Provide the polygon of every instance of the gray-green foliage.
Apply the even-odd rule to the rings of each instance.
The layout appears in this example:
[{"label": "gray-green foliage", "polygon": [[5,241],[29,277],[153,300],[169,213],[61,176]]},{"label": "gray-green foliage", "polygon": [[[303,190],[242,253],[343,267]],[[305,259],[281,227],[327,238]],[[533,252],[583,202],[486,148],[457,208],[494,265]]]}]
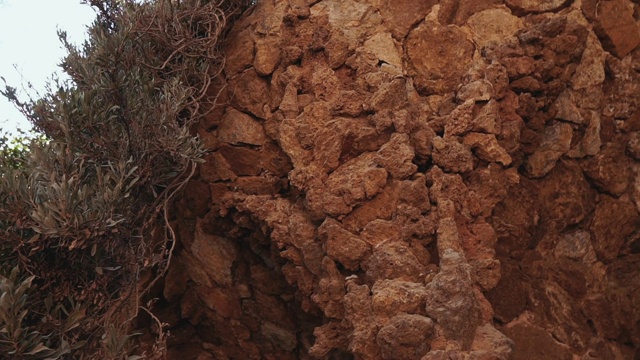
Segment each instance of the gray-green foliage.
[{"label": "gray-green foliage", "polygon": [[[78,327],[85,315],[82,307],[74,304],[68,309],[62,304],[54,306],[50,297],[45,298],[45,304],[46,314],[40,318],[41,324],[45,324],[52,330],[44,336],[35,326],[26,324],[25,319],[34,316],[29,310],[28,295],[34,286],[33,281],[35,276],[19,279],[19,273],[18,268],[13,268],[11,272],[7,277],[0,275],[0,354],[5,354],[15,358],[30,359],[36,360],[43,359],[52,360],[57,359],[84,345],[84,342],[77,342],[71,348],[66,336],[68,332]],[[59,323],[50,324],[55,321]]]},{"label": "gray-green foliage", "polygon": [[[53,82],[45,97],[25,102],[17,98],[15,89],[7,87],[0,92],[14,102],[46,139],[31,141],[18,151],[3,153],[0,167],[0,264],[10,265],[35,275],[37,280],[51,288],[50,298],[35,293],[30,301],[26,301],[33,276],[18,284],[15,277],[4,278],[2,291],[21,312],[10,312],[5,324],[24,329],[23,334],[32,334],[31,343],[73,353],[83,345],[81,357],[119,358],[132,348],[121,341],[131,338],[126,333],[145,293],[121,298],[120,293],[136,294],[138,272],[149,268],[161,277],[168,265],[173,237],[166,214],[172,199],[193,173],[204,152],[199,141],[189,130],[206,112],[210,99],[207,90],[212,78],[220,73],[224,61],[218,47],[228,15],[247,5],[247,1],[162,0],[145,2],[106,0],[90,0],[100,16],[89,30],[89,40],[80,47],[69,44],[63,31],[59,35],[69,54],[60,65],[71,78],[70,82]],[[87,317],[63,337],[57,327],[44,327],[25,313],[49,313],[51,302],[59,304],[71,300],[76,307],[84,300]],[[35,348],[27,346],[16,350],[16,358],[30,356]],[[58,323],[69,316],[58,311],[51,321]],[[160,353],[163,346],[157,345],[153,350]]]}]

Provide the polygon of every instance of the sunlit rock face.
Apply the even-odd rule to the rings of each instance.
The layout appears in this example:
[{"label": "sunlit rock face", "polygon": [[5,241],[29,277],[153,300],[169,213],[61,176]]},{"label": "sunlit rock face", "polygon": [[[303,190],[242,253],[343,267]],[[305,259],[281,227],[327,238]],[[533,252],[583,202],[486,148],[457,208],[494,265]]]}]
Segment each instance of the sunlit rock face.
[{"label": "sunlit rock face", "polygon": [[261,0],[236,23],[225,41],[226,67],[220,79],[214,79],[209,93],[217,104],[196,130],[211,152],[176,206],[175,228],[179,239],[158,307],[161,319],[170,323],[169,356],[177,359],[630,359],[640,356],[640,78],[638,5],[628,0],[594,1],[514,1]]}]

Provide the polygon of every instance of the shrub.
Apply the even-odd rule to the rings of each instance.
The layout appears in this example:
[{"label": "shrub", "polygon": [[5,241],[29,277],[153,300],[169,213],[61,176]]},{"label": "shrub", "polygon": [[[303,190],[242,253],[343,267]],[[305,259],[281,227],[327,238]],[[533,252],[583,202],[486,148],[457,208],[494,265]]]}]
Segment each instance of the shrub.
[{"label": "shrub", "polygon": [[[16,97],[15,89],[7,86],[1,93],[12,100],[47,141],[32,141],[18,152],[4,152],[0,167],[0,265],[16,267],[9,276],[0,278],[2,296],[10,310],[1,324],[12,329],[18,327],[30,346],[17,346],[12,341],[12,358],[28,358],[41,354],[59,355],[65,353],[81,358],[122,358],[133,350],[131,329],[140,310],[155,318],[147,305],[148,291],[167,269],[175,242],[174,234],[169,222],[169,204],[193,174],[205,151],[189,130],[206,113],[215,99],[208,96],[207,90],[212,78],[220,74],[224,60],[217,47],[229,20],[250,3],[245,1],[166,0],[150,2],[90,0],[99,15],[88,31],[89,38],[80,48],[69,44],[63,31],[58,34],[69,53],[61,65],[72,81],[53,81],[45,97],[23,101]],[[163,356],[165,335],[162,324],[158,324],[157,340],[152,349],[136,349],[139,355],[150,358]],[[148,283],[138,284],[140,274],[147,272],[155,274]],[[31,275],[20,283],[17,279],[18,272]],[[37,285],[40,291],[28,293],[27,289]],[[51,318],[44,323],[36,314]],[[67,325],[69,317],[75,320],[72,328]]]}]

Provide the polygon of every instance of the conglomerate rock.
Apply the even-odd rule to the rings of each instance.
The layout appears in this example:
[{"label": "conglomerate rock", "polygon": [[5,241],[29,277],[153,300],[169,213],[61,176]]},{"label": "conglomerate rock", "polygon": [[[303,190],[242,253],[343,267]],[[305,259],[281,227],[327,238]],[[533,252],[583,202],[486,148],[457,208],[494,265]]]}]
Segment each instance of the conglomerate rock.
[{"label": "conglomerate rock", "polygon": [[223,77],[211,86],[216,105],[196,130],[211,152],[175,208],[178,243],[156,307],[160,319],[170,324],[169,355],[176,359],[628,359],[640,357],[640,62],[639,3],[628,0],[519,0],[443,1],[327,0],[261,0],[235,24],[226,41],[227,63]]}]

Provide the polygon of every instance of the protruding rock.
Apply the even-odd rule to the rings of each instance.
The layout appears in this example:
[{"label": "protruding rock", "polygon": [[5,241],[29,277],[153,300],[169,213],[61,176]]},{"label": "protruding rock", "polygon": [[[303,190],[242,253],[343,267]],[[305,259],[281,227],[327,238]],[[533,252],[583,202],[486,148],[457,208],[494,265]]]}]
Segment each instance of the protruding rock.
[{"label": "protruding rock", "polygon": [[461,237],[462,246],[468,261],[472,268],[473,280],[485,291],[494,288],[499,281],[501,276],[500,272],[501,268],[500,261],[495,259],[495,245],[497,241],[496,234],[492,226],[484,222],[472,224],[467,228],[463,227],[460,231],[462,232]]},{"label": "protruding rock", "polygon": [[596,7],[596,23],[595,30],[602,42],[604,48],[620,58],[623,58],[640,44],[640,28],[634,16],[634,3],[624,0],[612,0],[608,1],[597,2]]},{"label": "protruding rock", "polygon": [[420,174],[409,180],[401,182],[399,188],[399,199],[407,204],[415,207],[424,213],[431,208],[428,189],[425,182],[426,179],[424,175]]},{"label": "protruding rock", "polygon": [[515,346],[514,342],[490,324],[485,324],[478,327],[474,341],[471,348],[471,358],[481,360],[487,360],[491,359],[496,360],[510,360]]},{"label": "protruding rock", "polygon": [[504,329],[503,332],[517,344],[513,353],[514,358],[546,359],[552,357],[559,359],[572,359],[572,354],[567,345],[562,344],[555,340],[551,334],[545,330],[528,322],[518,322]]},{"label": "protruding rock", "polygon": [[381,279],[397,279],[416,282],[420,281],[424,274],[424,267],[418,260],[408,246],[401,242],[386,242],[380,244],[373,249],[373,253],[366,265],[366,271],[367,277],[373,281]]},{"label": "protruding rock", "polygon": [[398,78],[391,80],[391,82],[382,84],[379,88],[373,95],[370,100],[372,109],[377,112],[398,110],[405,106],[408,100],[407,98],[406,83],[404,79]]},{"label": "protruding rock", "polygon": [[409,177],[416,172],[417,166],[412,163],[415,154],[409,142],[409,136],[405,134],[393,134],[389,142],[382,146],[378,153],[377,162],[384,167],[394,178],[401,179]]},{"label": "protruding rock", "polygon": [[399,41],[403,40],[411,28],[424,18],[431,10],[433,6],[439,2],[436,0],[416,1],[410,0],[374,0],[373,4],[380,12],[387,28],[392,34],[395,39]]},{"label": "protruding rock", "polygon": [[592,239],[589,231],[580,230],[563,235],[558,242],[554,250],[554,256],[568,258],[577,261],[583,262],[588,265],[589,265],[596,261],[595,254],[592,244]]},{"label": "protruding rock", "polygon": [[536,69],[535,64],[535,60],[529,57],[510,57],[499,60],[505,66],[508,75],[510,79],[519,79],[523,77],[527,76],[533,73]]},{"label": "protruding rock", "polygon": [[[476,203],[478,200],[475,194],[468,189],[460,174],[452,174],[446,173],[435,165],[427,174],[427,179],[433,183],[429,190],[431,201],[438,204],[439,220],[442,220],[442,205],[447,203],[446,207],[449,211],[453,209],[460,212],[464,216],[471,216],[472,210],[475,210]],[[448,218],[453,215],[447,214]],[[444,238],[443,243],[448,241]],[[440,231],[440,225],[437,230]],[[453,229],[457,229],[455,226]]]},{"label": "protruding rock", "polygon": [[[326,185],[330,192],[336,196],[349,207],[353,207],[356,204],[366,199],[370,199],[381,191],[385,187],[387,180],[387,171],[377,166],[375,153],[366,153],[349,161],[342,165],[331,174],[328,179]],[[340,215],[339,214],[329,210],[334,206],[330,205],[332,201],[330,197],[326,197],[323,201],[324,207],[330,214]]]},{"label": "protruding rock", "polygon": [[576,90],[593,88],[601,84],[605,79],[605,70],[604,66],[605,60],[605,54],[599,41],[594,33],[589,33],[586,43],[586,47],[582,55],[581,61],[578,65],[574,74],[571,79],[572,88]]},{"label": "protruding rock", "polygon": [[517,31],[523,27],[523,21],[519,18],[511,14],[510,10],[503,8],[494,8],[478,12],[472,15],[467,21],[467,26],[471,29],[475,43],[481,48],[491,43],[505,43],[510,41],[514,38]]},{"label": "protruding rock", "polygon": [[395,360],[409,360],[416,359],[427,353],[429,349],[429,340],[433,331],[433,321],[429,318],[424,316],[412,314],[401,314],[394,317],[385,325],[381,328],[376,337],[378,345],[380,346],[382,359]]},{"label": "protruding rock", "polygon": [[587,156],[594,156],[600,151],[602,144],[601,135],[601,121],[600,114],[596,111],[588,110],[585,117],[588,122],[587,128],[585,130],[584,136],[578,144],[567,153],[568,157],[579,158]]},{"label": "protruding rock", "polygon": [[618,119],[628,119],[633,118],[637,108],[629,105],[637,102],[637,97],[640,92],[640,73],[634,68],[633,64],[638,63],[633,58],[628,57],[623,61],[612,55],[607,55],[605,62],[607,73],[607,80],[603,86],[604,94],[602,116],[611,117]]},{"label": "protruding rock", "polygon": [[572,0],[507,0],[507,5],[517,14],[522,14],[555,11],[569,3]]},{"label": "protruding rock", "polygon": [[292,351],[297,345],[297,341],[296,334],[290,330],[285,329],[278,325],[270,322],[266,322],[261,325],[261,334],[265,336],[275,344],[279,346],[284,350],[288,351]]},{"label": "protruding rock", "polygon": [[491,83],[487,80],[477,80],[472,82],[461,87],[457,94],[458,99],[464,101],[468,100],[472,100],[476,102],[485,101],[489,101],[493,96],[493,87]]},{"label": "protruding rock", "polygon": [[587,160],[581,164],[586,176],[594,181],[596,186],[602,190],[615,196],[619,196],[626,190],[630,180],[630,159],[624,155],[624,144],[613,143],[608,145],[594,157]]},{"label": "protruding rock", "polygon": [[236,258],[237,251],[232,241],[221,237],[205,233],[202,229],[201,221],[199,218],[196,226],[196,230],[193,243],[190,248],[191,253],[202,263],[202,271],[209,275],[218,285],[225,286],[230,286],[232,283],[232,266]]},{"label": "protruding rock", "polygon": [[433,139],[433,153],[432,155],[434,163],[449,171],[464,173],[473,170],[473,156],[469,148],[456,140],[456,138],[444,138],[437,137]]},{"label": "protruding rock", "polygon": [[629,139],[627,146],[627,153],[637,160],[640,160],[640,132],[638,131],[637,131],[630,134]]},{"label": "protruding rock", "polygon": [[459,136],[466,133],[472,129],[473,111],[475,102],[471,99],[458,106],[446,117],[444,127],[445,133],[445,137],[450,136]]},{"label": "protruding rock", "polygon": [[248,28],[235,27],[229,35],[229,39],[233,37],[234,41],[227,42],[226,50],[225,73],[229,78],[240,73],[253,64],[254,52],[254,42],[251,35],[251,30]]},{"label": "protruding rock", "polygon": [[335,220],[328,218],[318,229],[319,235],[326,238],[324,245],[328,256],[339,262],[348,269],[353,270],[357,270],[360,262],[369,250],[369,246],[355,235],[346,230]]},{"label": "protruding rock", "polygon": [[197,290],[200,297],[207,308],[215,312],[217,316],[236,319],[240,318],[242,314],[242,310],[240,300],[236,292],[231,292],[224,288],[216,287],[199,286]]},{"label": "protruding rock", "polygon": [[340,319],[344,317],[344,313],[343,298],[346,292],[345,285],[345,279],[338,269],[336,263],[328,257],[324,257],[322,260],[322,278],[319,282],[318,287],[311,299],[323,309],[326,317]]},{"label": "protruding rock", "polygon": [[337,30],[333,32],[330,38],[327,42],[324,47],[324,51],[326,55],[328,64],[331,69],[336,69],[343,65],[347,59],[350,53],[349,43],[347,39]]},{"label": "protruding rock", "polygon": [[328,23],[335,29],[341,29],[349,43],[355,45],[368,32],[380,25],[383,22],[378,12],[373,11],[369,4],[359,2],[350,0],[344,1],[326,1],[320,2],[311,7],[311,20],[321,17],[327,17]]},{"label": "protruding rock", "polygon": [[372,289],[372,298],[374,310],[383,314],[395,314],[399,312],[412,313],[421,313],[425,302],[426,291],[424,284],[397,280],[379,280],[374,285]]},{"label": "protruding rock", "polygon": [[[593,242],[593,246],[598,256],[598,259],[606,263],[610,262],[617,258],[619,251],[627,237],[640,226],[640,219],[636,208],[630,201],[621,199],[616,199],[603,195],[595,210],[595,214],[591,224],[590,229],[594,235]],[[614,221],[618,224],[615,228],[608,225]]]},{"label": "protruding rock", "polygon": [[270,75],[273,72],[280,61],[281,52],[280,47],[280,38],[267,36],[268,37],[257,39],[255,43],[256,50],[254,59],[253,66],[258,74],[264,76]]},{"label": "protruding rock", "polygon": [[540,147],[527,159],[526,167],[529,173],[534,177],[540,177],[545,175],[552,170],[559,158],[569,150],[573,134],[573,130],[571,125],[564,123],[558,123],[554,125],[546,127]]},{"label": "protruding rock", "polygon": [[237,175],[244,175],[255,176],[260,174],[263,168],[261,165],[261,158],[262,154],[260,151],[251,149],[244,147],[238,147],[226,145],[220,148],[219,154],[221,154],[229,165],[230,170]]},{"label": "protruding rock", "polygon": [[309,355],[318,358],[324,358],[333,350],[337,348],[347,348],[349,343],[348,338],[348,334],[352,331],[346,325],[339,322],[330,322],[318,327],[314,331],[315,343],[309,350]]},{"label": "protruding rock", "polygon": [[536,191],[536,196],[543,205],[540,209],[540,225],[551,231],[561,231],[569,227],[577,224],[584,220],[594,208],[596,199],[596,193],[592,189],[589,183],[576,164],[572,162],[563,162],[557,164],[551,172],[544,178],[539,180],[539,190]]},{"label": "protruding rock", "polygon": [[392,228],[397,230],[380,231],[383,229],[377,228],[371,231],[372,237],[367,237],[366,227],[372,226],[374,221],[390,220],[395,212],[398,204],[398,188],[397,183],[393,181],[385,187],[381,193],[371,200],[354,209],[343,221],[346,228],[353,232],[357,232],[364,230],[362,234],[364,240],[373,245],[377,245],[380,242],[391,238],[385,235],[391,232],[399,235],[400,231],[394,226]]},{"label": "protruding rock", "polygon": [[442,0],[439,2],[440,8],[438,14],[438,19],[440,23],[444,25],[448,24],[463,25],[473,14],[481,12],[484,10],[496,7],[503,3],[503,0]]},{"label": "protruding rock", "polygon": [[267,81],[259,76],[255,70],[250,69],[243,72],[235,78],[230,81],[229,85],[229,89],[232,95],[232,101],[241,110],[249,112],[262,119],[266,119],[269,111],[270,94]]},{"label": "protruding rock", "polygon": [[298,116],[300,111],[299,106],[297,90],[296,86],[292,83],[288,83],[286,87],[283,96],[282,100],[279,106],[279,110],[281,111],[285,118],[289,119],[293,119]]},{"label": "protruding rock", "polygon": [[486,67],[485,72],[485,78],[492,84],[493,90],[494,95],[497,100],[504,98],[507,89],[509,84],[509,81],[507,69],[499,63],[495,62]]},{"label": "protruding rock", "polygon": [[[176,250],[162,290],[165,300],[156,304],[159,320],[171,324],[170,352],[183,357],[268,359],[325,358],[506,360],[514,347],[514,358],[633,358],[640,336],[637,326],[639,243],[640,161],[640,49],[631,50],[638,34],[619,35],[638,25],[629,23],[633,0],[424,0],[260,0],[238,19],[223,45],[227,61],[222,78],[212,81],[208,95],[218,103],[194,130],[209,150],[175,209]],[[618,5],[624,6],[617,19],[612,14]]]},{"label": "protruding rock", "polygon": [[428,315],[436,320],[442,328],[443,334],[449,339],[457,341],[460,350],[466,350],[470,348],[480,319],[479,309],[476,302],[471,279],[470,268],[463,255],[448,248],[440,256],[440,271],[431,282],[427,284],[426,309]]},{"label": "protruding rock", "polygon": [[539,81],[539,80],[532,76],[525,76],[510,83],[510,88],[517,92],[530,92],[530,93],[542,91],[544,84]]},{"label": "protruding rock", "polygon": [[491,162],[498,162],[506,166],[511,164],[512,160],[506,150],[499,145],[495,136],[492,134],[470,133],[464,137],[463,143],[468,146],[473,150],[475,150],[476,155],[483,160]]},{"label": "protruding rock", "polygon": [[[456,26],[442,26],[433,22],[424,22],[408,34],[406,49],[410,62],[410,66],[415,73],[415,82],[416,88],[426,94],[453,92],[459,80],[468,70],[472,61],[472,55],[475,49],[473,44],[462,30]],[[457,59],[452,62],[442,62],[443,58]],[[437,52],[431,51],[438,48]]]},{"label": "protruding rock", "polygon": [[500,117],[499,113],[498,104],[495,100],[492,99],[482,107],[474,118],[473,118],[471,130],[477,132],[493,134],[496,134],[500,133]]},{"label": "protruding rock", "polygon": [[266,141],[266,138],[263,127],[255,120],[250,116],[236,110],[232,109],[226,112],[218,128],[218,139],[221,141],[236,145],[240,144],[261,145]]},{"label": "protruding rock", "polygon": [[402,60],[395,43],[390,33],[377,33],[363,43],[362,50],[371,53],[377,58],[378,62],[382,62],[387,64],[390,66],[388,72],[395,75],[402,75]]},{"label": "protruding rock", "polygon": [[231,169],[229,163],[225,159],[223,155],[219,153],[212,153],[205,156],[204,159],[207,165],[202,167],[201,174],[202,179],[208,182],[214,182],[220,180],[235,180],[237,177]]},{"label": "protruding rock", "polygon": [[361,356],[364,358],[375,358],[379,353],[379,349],[375,340],[375,335],[379,327],[378,319],[374,316],[371,303],[370,287],[366,285],[361,285],[357,283],[357,278],[346,280],[347,293],[344,298],[345,314],[345,318],[350,324],[352,329],[349,334],[349,348],[357,356]]},{"label": "protruding rock", "polygon": [[555,118],[572,122],[577,124],[581,124],[583,122],[583,118],[578,107],[576,105],[573,99],[573,95],[571,91],[566,90],[560,94],[554,103],[551,107],[551,111],[555,111]]}]

